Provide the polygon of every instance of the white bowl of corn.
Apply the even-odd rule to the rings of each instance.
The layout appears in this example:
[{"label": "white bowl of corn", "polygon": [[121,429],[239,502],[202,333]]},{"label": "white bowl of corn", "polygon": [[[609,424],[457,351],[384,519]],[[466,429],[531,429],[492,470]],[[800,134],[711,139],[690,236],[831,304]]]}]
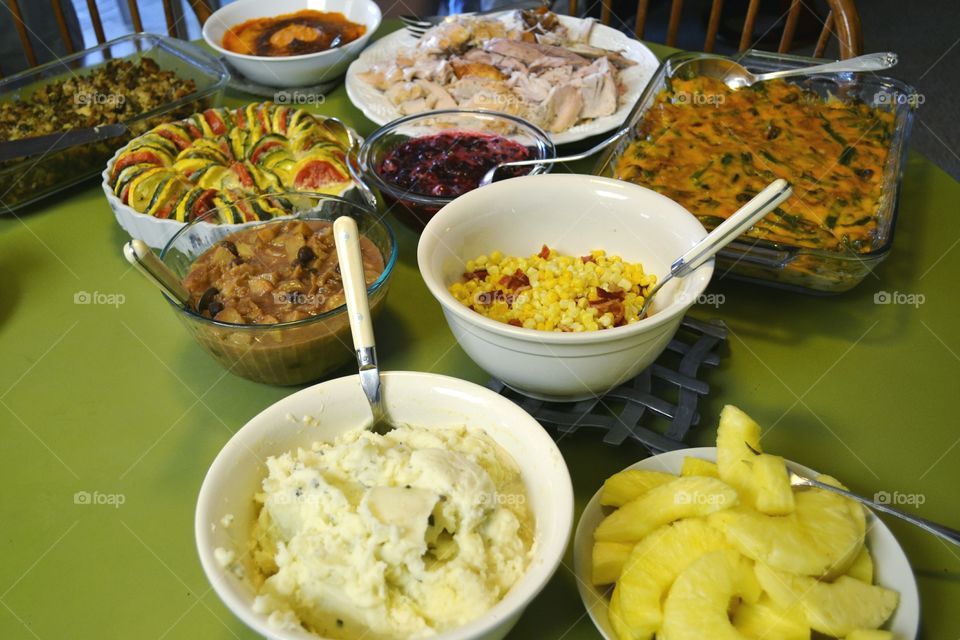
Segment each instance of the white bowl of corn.
[{"label": "white bowl of corn", "polygon": [[669,272],[669,264],[707,234],[697,219],[674,201],[640,186],[595,176],[559,174],[522,177],[498,182],[463,195],[441,209],[424,228],[418,247],[418,264],[425,283],[442,308],[448,324],[463,350],[484,370],[525,395],[548,400],[577,400],[596,396],[631,379],[658,358],[675,333],[686,310],[701,296],[713,273],[712,260],[686,278],[671,281],[656,295],[644,319],[637,316],[645,296],[658,277]]}]

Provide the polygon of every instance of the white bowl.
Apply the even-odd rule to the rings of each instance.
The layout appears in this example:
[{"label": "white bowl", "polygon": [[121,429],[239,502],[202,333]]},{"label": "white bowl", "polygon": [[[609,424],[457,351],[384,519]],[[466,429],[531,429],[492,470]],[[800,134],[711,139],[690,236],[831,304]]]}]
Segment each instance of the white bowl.
[{"label": "white bowl", "polygon": [[[500,639],[511,629],[532,599],[542,590],[559,565],[571,534],[573,515],[573,495],[570,477],[561,453],[540,425],[529,415],[508,400],[483,387],[454,378],[427,373],[391,372],[382,374],[384,399],[389,416],[399,422],[440,429],[462,425],[482,429],[517,460],[535,522],[533,556],[526,572],[501,601],[475,621],[436,636],[436,640]],[[256,591],[250,582],[224,570],[215,558],[215,548],[234,550],[238,558],[248,558],[250,531],[256,517],[253,498],[266,474],[265,459],[319,441],[329,441],[345,431],[362,426],[371,414],[356,375],[321,383],[284,398],[253,418],[229,440],[212,464],[200,490],[195,518],[195,533],[201,562],[208,579],[224,603],[245,623],[265,637],[280,640],[318,640],[315,634],[279,630],[268,624],[266,617],[251,610]],[[225,528],[222,521],[230,513],[233,522]],[[305,416],[312,416],[317,422],[303,420]]]},{"label": "white bowl", "polygon": [[[872,513],[868,511],[866,527],[866,543],[874,559],[875,584],[899,591],[900,599],[898,607],[884,628],[893,632],[896,638],[915,638],[918,632],[920,617],[919,597],[916,582],[907,557],[888,527]],[[594,624],[606,640],[618,640],[608,620],[609,587],[602,588],[592,585],[592,557],[593,533],[604,517],[604,509],[600,504],[599,489],[584,510],[577,527],[574,543],[574,568],[581,598]],[[703,447],[677,450],[650,457],[631,465],[627,469],[641,469],[680,474],[684,456],[688,456],[716,462],[716,447]],[[788,460],[787,465],[796,472],[807,477],[818,477],[818,472]]]},{"label": "white bowl", "polygon": [[[163,249],[172,238],[188,223],[170,219],[159,218],[139,212],[116,196],[110,183],[110,177],[115,162],[126,149],[128,145],[124,145],[115,152],[101,173],[101,188],[118,224],[133,238],[141,240],[153,249]],[[262,223],[262,221],[253,221],[229,226],[236,230]],[[373,195],[367,195],[367,190],[361,188],[361,198],[366,198],[372,207],[377,205]],[[358,185],[352,182],[339,193],[333,195],[344,197]],[[205,222],[199,222],[198,227],[210,227],[219,226]],[[350,128],[351,135],[357,140],[363,142],[361,138]]]},{"label": "white bowl", "polygon": [[[260,0],[237,0],[214,12],[203,26],[202,35],[207,44],[226,58],[229,63],[248,79],[267,86],[281,88],[304,87],[332,82],[342,76],[351,62],[358,56],[380,24],[382,16],[379,6],[372,0],[271,0],[267,3]],[[306,9],[342,13],[348,20],[368,27],[363,36],[343,46],[326,51],[295,56],[279,57],[258,56],[235,53],[222,47],[223,37],[230,28],[251,19],[294,13]]]},{"label": "white bowl", "polygon": [[418,245],[418,262],[422,278],[441,306],[450,327],[461,347],[481,367],[521,393],[546,400],[577,400],[595,396],[631,379],[654,361],[667,346],[687,310],[705,290],[713,272],[712,259],[688,277],[667,283],[654,299],[648,317],[634,324],[591,332],[573,333],[534,331],[491,320],[467,308],[448,291],[448,286],[461,278],[467,260],[498,250],[509,256],[528,256],[538,252],[544,243],[563,254],[580,256],[598,248],[644,266],[644,270],[660,277],[669,272],[669,264],[707,234],[701,224],[681,206],[649,189],[612,179],[584,175],[556,174],[513,178],[466,193],[441,209],[428,223]]}]

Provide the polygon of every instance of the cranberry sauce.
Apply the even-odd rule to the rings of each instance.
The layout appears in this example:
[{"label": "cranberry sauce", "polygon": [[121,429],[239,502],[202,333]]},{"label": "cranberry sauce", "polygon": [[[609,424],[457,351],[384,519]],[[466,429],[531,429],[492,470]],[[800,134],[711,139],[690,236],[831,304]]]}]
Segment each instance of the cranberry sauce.
[{"label": "cranberry sauce", "polygon": [[[498,135],[451,131],[407,140],[386,154],[377,171],[383,180],[413,194],[449,198],[455,197],[478,187],[481,179],[490,168],[504,162],[531,159],[531,152],[527,147]],[[520,176],[529,173],[531,167],[512,167],[497,172],[497,179]]]}]

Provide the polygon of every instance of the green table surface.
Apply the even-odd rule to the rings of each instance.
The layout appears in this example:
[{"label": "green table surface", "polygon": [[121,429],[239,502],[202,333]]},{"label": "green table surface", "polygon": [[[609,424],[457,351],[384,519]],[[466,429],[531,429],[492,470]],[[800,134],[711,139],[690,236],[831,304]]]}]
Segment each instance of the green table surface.
[{"label": "green table surface", "polygon": [[[204,576],[194,547],[193,520],[196,497],[207,468],[231,435],[262,409],[296,390],[257,384],[227,373],[192,341],[154,287],[127,266],[119,250],[127,235],[116,223],[95,180],[0,220],[0,387],[0,557],[0,638],[256,638],[219,600]],[[720,367],[706,371],[712,392],[701,404],[702,423],[691,440],[693,446],[713,444],[717,414],[726,402],[739,405],[765,426],[764,448],[836,476],[859,492],[911,497],[920,516],[960,527],[956,493],[960,485],[960,431],[956,423],[960,349],[956,280],[960,269],[960,185],[922,157],[911,155],[904,177],[896,239],[891,256],[855,290],[837,297],[810,297],[716,277],[708,292],[723,295],[724,305],[693,308],[694,317],[723,319],[731,329]],[[417,235],[394,221],[401,249],[385,312],[375,325],[384,369],[433,371],[481,383],[489,378],[460,350],[418,274],[415,257]],[[960,551],[908,525],[886,520],[909,556],[919,586],[923,617],[921,637],[939,640],[960,638]],[[599,637],[579,600],[569,550],[560,570],[523,616],[510,638],[587,640]],[[577,515],[607,475],[647,455],[639,445],[605,446],[595,432],[556,438],[573,475]],[[375,128],[350,103],[341,85],[316,110],[341,117],[365,136]],[[880,291],[924,297],[921,305],[874,303]],[[90,494],[92,504],[78,504],[77,492]],[[229,105],[249,101],[242,96],[228,95]],[[77,304],[85,291],[96,303]],[[574,168],[589,173],[590,161]]]}]

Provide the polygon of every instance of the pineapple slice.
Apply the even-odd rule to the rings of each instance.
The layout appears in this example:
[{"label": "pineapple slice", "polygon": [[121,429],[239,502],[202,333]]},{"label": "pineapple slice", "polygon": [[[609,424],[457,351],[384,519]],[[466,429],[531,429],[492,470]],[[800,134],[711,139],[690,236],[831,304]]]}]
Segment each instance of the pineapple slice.
[{"label": "pineapple slice", "polygon": [[600,585],[613,583],[618,579],[634,545],[633,543],[610,542],[596,542],[593,547],[592,554],[592,581],[594,585]]},{"label": "pineapple slice", "polygon": [[599,541],[632,542],[638,541],[658,526],[684,518],[703,516],[735,506],[738,500],[736,491],[720,480],[708,477],[691,476],[678,478],[650,490],[607,516],[594,532],[594,540]]},{"label": "pineapple slice", "polygon": [[725,532],[732,545],[747,557],[780,570],[808,576],[831,577],[845,573],[863,548],[865,529],[863,520],[858,520],[850,509],[846,498],[823,490],[812,489],[795,493],[795,512],[786,516],[766,516],[747,507],[739,507],[710,515],[710,523]]},{"label": "pineapple slice", "polygon": [[848,576],[841,576],[833,582],[822,582],[807,576],[799,576],[776,570],[759,562],[754,569],[763,589],[777,605],[788,609],[799,603],[807,621],[813,630],[836,637],[841,637],[860,629],[876,629],[886,621],[897,607],[899,596],[897,592],[882,587],[869,585]]},{"label": "pineapple slice", "polygon": [[600,499],[601,505],[619,507],[647,492],[651,489],[676,479],[674,475],[662,472],[633,469],[628,469],[612,475],[605,481],[601,490]]},{"label": "pineapple slice", "polygon": [[618,582],[621,615],[635,638],[650,638],[662,624],[661,604],[663,596],[680,573],[695,560],[706,553],[731,548],[723,534],[709,526],[703,519],[685,519],[656,529],[638,543],[633,549]]},{"label": "pineapple slice", "polygon": [[742,603],[735,610],[732,618],[734,626],[740,633],[752,640],[810,640],[811,630],[802,611],[799,606],[788,609],[784,609],[776,605],[765,593],[756,604]]},{"label": "pineapple slice", "polygon": [[620,608],[619,585],[616,585],[612,593],[611,600],[608,609],[608,617],[610,624],[619,640],[639,640],[632,635],[623,618]]},{"label": "pineapple slice", "polygon": [[663,626],[657,635],[657,640],[744,640],[748,637],[738,631],[729,620],[728,609],[732,598],[738,596],[747,602],[757,602],[761,592],[750,562],[738,553],[730,550],[707,553],[693,562],[677,577],[664,602]]},{"label": "pineapple slice", "polygon": [[756,492],[756,510],[768,515],[788,515],[794,511],[795,507],[794,495],[790,483],[786,465],[782,457],[765,453],[755,457],[752,468],[752,479]]},{"label": "pineapple slice", "polygon": [[893,633],[883,630],[856,630],[847,635],[844,640],[895,640]]},{"label": "pineapple slice", "polygon": [[686,456],[683,460],[680,476],[705,476],[719,478],[719,473],[716,463],[690,456]]},{"label": "pineapple slice", "polygon": [[752,506],[756,505],[756,493],[753,480],[752,465],[757,456],[761,452],[760,441],[761,430],[758,424],[738,408],[731,405],[725,405],[721,412],[717,434],[717,465],[720,479],[733,486],[738,492],[742,504]]},{"label": "pineapple slice", "polygon": [[874,566],[873,561],[868,548],[864,546],[855,560],[848,570],[847,575],[868,584],[873,584]]}]

